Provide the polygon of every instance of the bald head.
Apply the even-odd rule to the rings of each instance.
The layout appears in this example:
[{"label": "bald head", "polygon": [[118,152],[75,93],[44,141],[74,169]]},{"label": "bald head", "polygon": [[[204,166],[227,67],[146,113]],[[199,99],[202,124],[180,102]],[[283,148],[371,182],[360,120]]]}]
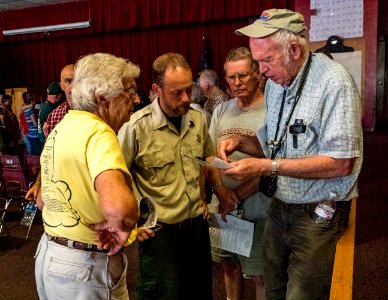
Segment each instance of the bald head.
[{"label": "bald head", "polygon": [[71,108],[71,89],[74,76],[74,64],[70,64],[66,66],[61,70],[60,79],[60,85],[66,96],[66,99],[68,103],[70,106]]}]

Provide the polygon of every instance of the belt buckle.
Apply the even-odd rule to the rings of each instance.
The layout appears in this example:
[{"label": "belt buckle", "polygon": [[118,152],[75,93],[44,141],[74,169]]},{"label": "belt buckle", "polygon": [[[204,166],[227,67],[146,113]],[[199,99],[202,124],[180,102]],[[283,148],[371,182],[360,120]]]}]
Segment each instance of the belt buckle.
[{"label": "belt buckle", "polygon": [[91,251],[99,251],[97,247],[98,246],[96,246],[92,244],[86,244],[86,245],[85,249]]},{"label": "belt buckle", "polygon": [[75,245],[73,240],[67,239],[66,238],[67,247],[70,248],[76,249]]}]

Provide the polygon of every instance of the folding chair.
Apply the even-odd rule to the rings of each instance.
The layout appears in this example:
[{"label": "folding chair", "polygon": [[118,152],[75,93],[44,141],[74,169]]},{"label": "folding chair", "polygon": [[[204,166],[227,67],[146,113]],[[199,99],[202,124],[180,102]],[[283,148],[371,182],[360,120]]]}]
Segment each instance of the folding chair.
[{"label": "folding chair", "polygon": [[[6,210],[2,213],[2,219],[4,220],[5,215],[9,206],[12,201],[17,201],[21,210],[23,211],[25,210],[27,201],[24,198],[27,191],[27,185],[25,177],[22,169],[2,168],[2,172],[5,194],[5,198],[4,196],[6,202],[5,206]],[[28,226],[28,230],[27,234],[26,239],[28,239],[29,234],[33,219],[32,217],[31,223]],[[2,229],[0,228],[0,234]]]},{"label": "folding chair", "polygon": [[0,198],[0,201],[2,201],[2,203],[5,199],[5,203],[4,207],[0,207],[0,212],[1,216],[0,221],[0,232],[1,234],[3,227],[7,236],[10,241],[13,248],[16,249],[13,237],[12,236],[10,233],[5,221],[5,213],[7,212],[9,203],[7,203],[6,199],[2,198]]},{"label": "folding chair", "polygon": [[3,168],[22,169],[22,165],[21,164],[18,156],[14,155],[1,155],[0,158],[0,162],[2,170]]},{"label": "folding chair", "polygon": [[25,155],[25,163],[27,178],[29,182],[35,182],[36,179],[40,171],[40,156],[32,155]]}]

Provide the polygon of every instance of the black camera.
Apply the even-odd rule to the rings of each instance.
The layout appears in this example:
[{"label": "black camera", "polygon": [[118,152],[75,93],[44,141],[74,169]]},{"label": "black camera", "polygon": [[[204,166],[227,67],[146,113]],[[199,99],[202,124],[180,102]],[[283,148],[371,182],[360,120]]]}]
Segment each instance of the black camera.
[{"label": "black camera", "polygon": [[289,132],[294,135],[299,135],[297,134],[305,133],[306,129],[306,125],[304,125],[303,120],[304,119],[295,119],[295,120],[294,124],[289,126]]},{"label": "black camera", "polygon": [[267,197],[272,198],[274,195],[276,191],[277,187],[277,176],[266,175],[262,175],[260,179],[259,188],[260,192],[267,196]]}]

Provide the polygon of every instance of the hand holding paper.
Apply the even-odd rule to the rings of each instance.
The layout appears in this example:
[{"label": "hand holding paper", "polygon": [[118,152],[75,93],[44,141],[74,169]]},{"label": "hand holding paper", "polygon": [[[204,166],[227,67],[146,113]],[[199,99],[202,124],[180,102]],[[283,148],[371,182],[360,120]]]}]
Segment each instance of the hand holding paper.
[{"label": "hand holding paper", "polygon": [[213,167],[220,169],[228,169],[232,167],[233,166],[229,163],[220,159],[221,158],[215,157],[212,162],[208,163],[208,166]]},{"label": "hand holding paper", "polygon": [[227,169],[231,167],[231,164],[227,162],[220,159],[221,158],[216,157],[210,162],[206,161],[193,157],[190,156],[184,153],[181,153],[182,156],[186,158],[188,158],[201,165],[202,166],[207,166],[216,168],[221,169]]}]

